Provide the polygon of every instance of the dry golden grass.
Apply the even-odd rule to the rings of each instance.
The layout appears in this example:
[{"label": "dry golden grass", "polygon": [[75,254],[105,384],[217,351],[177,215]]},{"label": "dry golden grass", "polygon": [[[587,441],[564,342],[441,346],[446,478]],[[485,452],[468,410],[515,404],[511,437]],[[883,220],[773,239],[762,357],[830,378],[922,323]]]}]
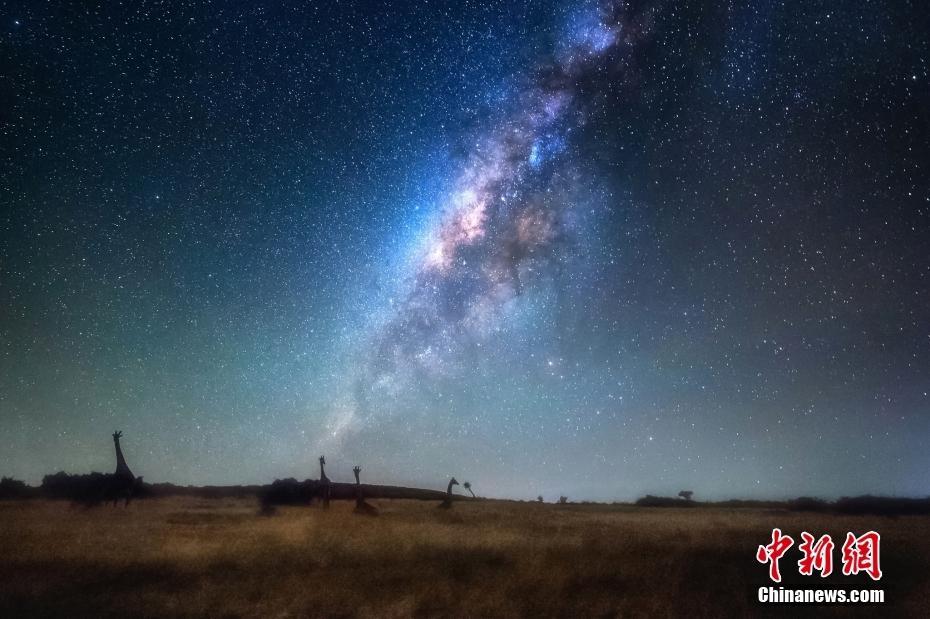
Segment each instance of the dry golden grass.
[{"label": "dry golden grass", "polygon": [[[779,607],[777,611],[926,616],[930,605],[930,518],[849,517],[756,510],[666,509],[596,506],[564,506],[493,502],[457,503],[452,511],[436,510],[434,502],[374,501],[382,511],[378,519],[352,515],[352,504],[337,502],[327,513],[318,508],[280,508],[275,516],[263,517],[253,501],[170,498],[135,503],[128,508],[80,508],[53,501],[0,502],[0,616],[237,616],[260,617],[349,616],[374,617],[445,616],[748,616],[773,611],[755,603],[756,586],[766,584],[765,568],[754,561],[754,551],[776,525],[797,538],[801,529],[842,539],[845,532],[875,528],[882,533],[882,556],[887,604],[883,607]],[[781,564],[789,582],[814,584],[814,579],[797,577],[793,549]],[[862,576],[844,581],[871,587],[872,583]]]}]

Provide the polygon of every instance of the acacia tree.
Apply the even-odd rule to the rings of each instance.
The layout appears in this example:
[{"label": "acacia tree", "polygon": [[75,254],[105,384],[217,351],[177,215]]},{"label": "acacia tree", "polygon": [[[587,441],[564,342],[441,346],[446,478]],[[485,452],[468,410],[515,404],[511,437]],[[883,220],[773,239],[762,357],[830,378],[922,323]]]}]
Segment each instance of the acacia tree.
[{"label": "acacia tree", "polygon": [[467,481],[463,483],[463,487],[470,492],[474,499],[475,497],[476,499],[474,492],[472,491],[472,487],[470,482]]}]

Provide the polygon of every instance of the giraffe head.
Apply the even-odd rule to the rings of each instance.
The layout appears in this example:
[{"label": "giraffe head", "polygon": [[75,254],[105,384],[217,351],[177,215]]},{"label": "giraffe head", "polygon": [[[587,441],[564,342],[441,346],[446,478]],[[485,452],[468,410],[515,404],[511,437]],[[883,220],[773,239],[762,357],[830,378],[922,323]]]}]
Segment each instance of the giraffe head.
[{"label": "giraffe head", "polygon": [[449,481],[450,486],[455,485],[459,485],[459,483],[454,477]]}]

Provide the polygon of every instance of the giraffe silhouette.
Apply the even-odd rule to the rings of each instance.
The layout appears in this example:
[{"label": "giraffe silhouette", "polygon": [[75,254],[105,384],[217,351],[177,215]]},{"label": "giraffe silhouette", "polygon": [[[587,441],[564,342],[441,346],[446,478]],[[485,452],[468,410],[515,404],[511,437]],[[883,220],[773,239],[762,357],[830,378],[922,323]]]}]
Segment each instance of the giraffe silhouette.
[{"label": "giraffe silhouette", "polygon": [[452,476],[448,484],[446,497],[439,506],[440,508],[447,509],[451,508],[453,499],[452,488],[455,485],[459,485],[459,482]]},{"label": "giraffe silhouette", "polygon": [[122,435],[122,431],[115,431],[112,436],[114,441],[117,463],[116,469],[114,474],[119,477],[134,479],[135,477],[129,468],[122,452],[119,440]]},{"label": "giraffe silhouette", "polygon": [[356,482],[356,500],[355,513],[364,515],[377,516],[379,512],[377,508],[369,504],[364,500],[362,488],[360,481],[360,475],[361,467],[355,466],[353,470]]},{"label": "giraffe silhouette", "polygon": [[128,506],[133,496],[142,484],[142,477],[136,478],[127,464],[120,445],[121,431],[115,431],[112,436],[114,443],[117,463],[115,472],[108,477],[105,490],[105,500],[111,501],[115,507],[121,498],[124,502],[124,506]]},{"label": "giraffe silhouette", "polygon": [[320,479],[322,499],[324,508],[329,508],[332,492],[332,485],[325,473],[325,458],[322,454],[319,458],[320,468]]}]

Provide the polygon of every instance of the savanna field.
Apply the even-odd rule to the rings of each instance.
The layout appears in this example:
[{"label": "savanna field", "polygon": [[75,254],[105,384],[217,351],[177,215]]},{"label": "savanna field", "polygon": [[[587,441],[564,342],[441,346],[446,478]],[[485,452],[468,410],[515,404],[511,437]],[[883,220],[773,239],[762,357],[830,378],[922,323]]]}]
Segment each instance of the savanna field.
[{"label": "savanna field", "polygon": [[[59,501],[0,502],[0,616],[378,617],[541,616],[734,616],[820,614],[846,616],[927,616],[930,606],[930,518],[917,516],[890,518],[812,514],[756,509],[670,509],[615,506],[550,505],[488,501],[456,503],[452,510],[437,510],[435,502],[374,500],[382,514],[375,518],[352,514],[352,502],[335,502],[328,512],[316,507],[279,507],[273,515],[262,515],[255,500],[176,497],[139,501],[127,507],[82,508]],[[887,602],[881,606],[761,607],[755,600],[756,588],[766,583],[766,567],[754,561],[756,546],[767,543],[775,526],[797,538],[802,529],[842,539],[846,531],[880,530],[882,537],[883,586]],[[797,575],[795,547],[781,561],[786,584],[815,584],[820,578]],[[865,575],[829,577],[827,583],[874,586]]]}]

